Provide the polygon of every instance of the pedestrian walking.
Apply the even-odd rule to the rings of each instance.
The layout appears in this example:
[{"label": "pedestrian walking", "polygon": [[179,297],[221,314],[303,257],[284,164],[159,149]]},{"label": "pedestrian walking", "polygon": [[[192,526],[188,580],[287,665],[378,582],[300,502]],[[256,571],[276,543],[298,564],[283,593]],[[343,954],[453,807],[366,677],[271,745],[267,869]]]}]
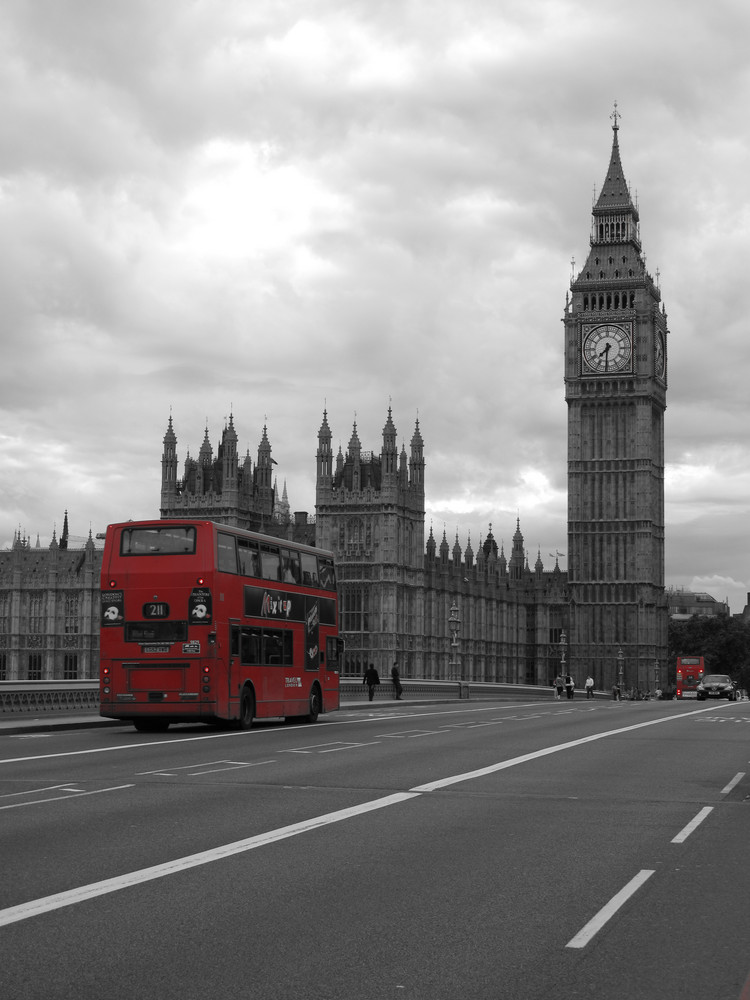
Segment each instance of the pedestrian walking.
[{"label": "pedestrian walking", "polygon": [[561,700],[564,688],[564,681],[562,676],[559,672],[554,681],[555,697],[556,700]]},{"label": "pedestrian walking", "polygon": [[571,675],[565,675],[565,687],[567,699],[570,700],[574,698],[575,686],[575,682]]},{"label": "pedestrian walking", "polygon": [[391,671],[391,676],[394,689],[394,696],[396,700],[401,700],[402,696],[402,687],[398,668],[397,661],[394,661]]},{"label": "pedestrian walking", "polygon": [[589,674],[585,682],[585,686],[586,696],[587,700],[594,697],[594,679]]},{"label": "pedestrian walking", "polygon": [[363,684],[367,684],[368,689],[369,702],[373,700],[376,686],[380,684],[380,680],[378,672],[372,663],[366,671],[363,680]]}]

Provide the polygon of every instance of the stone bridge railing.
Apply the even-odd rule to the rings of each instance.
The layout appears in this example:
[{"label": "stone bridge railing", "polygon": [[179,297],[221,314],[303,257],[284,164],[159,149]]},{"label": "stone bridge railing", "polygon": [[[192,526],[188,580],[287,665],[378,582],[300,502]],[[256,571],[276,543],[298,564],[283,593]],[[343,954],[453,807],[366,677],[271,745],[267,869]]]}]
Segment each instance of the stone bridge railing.
[{"label": "stone bridge railing", "polygon": [[[34,714],[79,711],[99,711],[99,680],[84,680],[79,681],[0,681],[0,715]],[[530,685],[404,678],[402,682],[405,700],[425,698],[466,699],[496,698],[553,699],[552,688]],[[367,689],[359,677],[341,676],[340,691],[342,704],[356,700],[367,700]],[[394,698],[394,689],[390,680],[385,680],[376,688],[374,697],[378,702]],[[578,699],[586,697],[582,691],[576,691]],[[603,692],[596,692],[598,698],[607,697]]]}]

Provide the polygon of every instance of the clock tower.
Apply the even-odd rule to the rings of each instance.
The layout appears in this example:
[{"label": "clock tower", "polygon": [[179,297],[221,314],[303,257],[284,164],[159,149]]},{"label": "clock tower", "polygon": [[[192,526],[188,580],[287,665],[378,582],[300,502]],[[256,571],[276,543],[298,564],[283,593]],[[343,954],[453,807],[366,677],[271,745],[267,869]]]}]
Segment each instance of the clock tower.
[{"label": "clock tower", "polygon": [[568,576],[570,591],[570,669],[579,684],[589,672],[599,687],[607,688],[622,680],[626,688],[651,690],[666,683],[668,610],[664,588],[664,418],[667,383],[667,323],[659,288],[647,271],[640,240],[639,214],[624,178],[618,141],[619,115],[615,104],[611,158],[604,183],[593,207],[589,255],[581,272],[573,276],[563,318],[565,335],[565,394],[568,410]]}]

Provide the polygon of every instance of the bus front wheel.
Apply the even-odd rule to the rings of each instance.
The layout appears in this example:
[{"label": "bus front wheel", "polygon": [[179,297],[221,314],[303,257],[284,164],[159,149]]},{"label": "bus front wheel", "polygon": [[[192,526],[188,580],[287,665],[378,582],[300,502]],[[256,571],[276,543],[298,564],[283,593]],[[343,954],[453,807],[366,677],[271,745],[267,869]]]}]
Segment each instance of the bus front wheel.
[{"label": "bus front wheel", "polygon": [[251,690],[245,689],[242,694],[240,704],[240,711],[239,728],[242,730],[248,730],[252,728],[254,718],[255,706],[254,696]]}]

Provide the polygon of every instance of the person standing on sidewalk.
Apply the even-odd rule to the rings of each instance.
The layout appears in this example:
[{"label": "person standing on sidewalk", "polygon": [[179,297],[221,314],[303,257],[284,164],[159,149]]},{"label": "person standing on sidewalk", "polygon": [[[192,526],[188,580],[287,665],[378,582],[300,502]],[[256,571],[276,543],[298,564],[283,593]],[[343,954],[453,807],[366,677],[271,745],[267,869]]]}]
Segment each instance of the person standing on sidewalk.
[{"label": "person standing on sidewalk", "polygon": [[397,661],[394,661],[391,671],[391,676],[394,689],[394,695],[396,700],[400,700],[402,696],[402,686],[401,684]]},{"label": "person standing on sidewalk", "polygon": [[585,682],[585,686],[586,696],[587,700],[594,697],[594,679],[589,674]]},{"label": "person standing on sidewalk", "polygon": [[366,671],[363,680],[363,684],[366,684],[368,688],[369,701],[373,701],[376,686],[380,684],[380,680],[378,672],[372,663],[370,663],[369,667]]},{"label": "person standing on sidewalk", "polygon": [[561,700],[564,688],[564,683],[562,675],[559,672],[554,681],[555,696],[556,700]]}]

